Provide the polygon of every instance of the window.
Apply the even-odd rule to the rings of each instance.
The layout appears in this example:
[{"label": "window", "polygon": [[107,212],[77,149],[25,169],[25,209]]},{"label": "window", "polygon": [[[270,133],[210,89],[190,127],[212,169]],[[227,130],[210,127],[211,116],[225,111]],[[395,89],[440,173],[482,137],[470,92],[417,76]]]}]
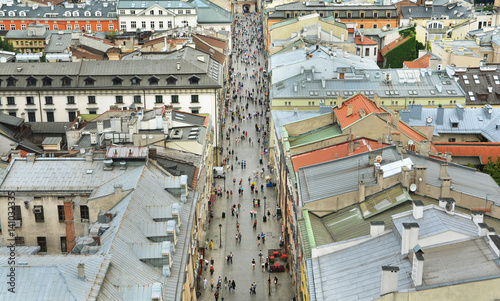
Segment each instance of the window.
[{"label": "window", "polygon": [[117,86],[118,85],[122,85],[123,80],[121,78],[117,77],[115,77],[114,79],[113,77],[112,83],[113,81],[113,85]]},{"label": "window", "polygon": [[21,207],[20,205],[16,205],[15,207],[14,205],[14,220],[22,220]]},{"label": "window", "polygon": [[53,30],[58,30],[58,25],[56,24],[53,25]]},{"label": "window", "polygon": [[183,27],[188,27],[189,26],[188,21],[182,21],[181,23]]},{"label": "window", "polygon": [[75,24],[74,26],[75,30],[79,30],[80,28],[78,24]]},{"label": "window", "polygon": [[134,15],[135,14],[135,10],[130,10],[130,14]]},{"label": "window", "polygon": [[163,96],[161,95],[156,95],[155,98],[155,103],[163,103]]},{"label": "window", "polygon": [[134,103],[141,103],[141,96],[139,95],[134,95],[134,96],[133,100],[134,98]]},{"label": "window", "polygon": [[65,216],[64,209],[64,205],[58,205],[57,208],[58,214],[58,218],[59,222],[65,222]]},{"label": "window", "polygon": [[159,79],[155,77],[151,77],[149,80],[149,84],[152,85],[158,85],[159,81]]},{"label": "window", "polygon": [[51,96],[46,96],[45,99],[45,104],[48,105],[52,105],[53,103],[53,97]]},{"label": "window", "polygon": [[177,81],[177,79],[173,77],[168,77],[167,80],[167,85],[175,85]]},{"label": "window", "polygon": [[150,15],[154,15],[154,10],[151,10],[150,13]]},{"label": "window", "polygon": [[52,111],[48,111],[46,112],[47,118],[47,122],[53,122],[55,121],[54,112]]},{"label": "window", "polygon": [[162,29],[164,28],[164,25],[163,21],[159,21],[159,28]]},{"label": "window", "polygon": [[179,103],[179,99],[178,95],[171,95],[171,103]]},{"label": "window", "polygon": [[197,108],[193,108],[192,110],[191,108],[191,113],[195,114],[199,114],[199,109]]},{"label": "window", "polygon": [[102,16],[102,15],[101,11],[96,11],[95,14],[95,16],[99,16],[98,17]]},{"label": "window", "polygon": [[452,124],[452,128],[458,128],[458,122],[452,122],[451,126]]},{"label": "window", "polygon": [[119,14],[121,14],[121,15],[125,14],[125,10],[119,10]]},{"label": "window", "polygon": [[378,26],[379,25],[375,24],[374,23],[373,28],[378,28]]},{"label": "window", "polygon": [[88,17],[92,16],[91,15],[90,11],[85,11],[84,14],[84,16]]},{"label": "window", "polygon": [[7,104],[10,105],[15,105],[15,97],[7,97]]},{"label": "window", "polygon": [[161,15],[163,15],[163,11],[159,10],[158,14]]},{"label": "window", "polygon": [[123,96],[119,95],[115,96],[115,103],[120,104],[124,103],[123,102]]},{"label": "window", "polygon": [[448,138],[448,142],[456,142],[456,138]]},{"label": "window", "polygon": [[16,30],[16,25],[15,24],[11,24],[10,26],[10,30]]},{"label": "window", "polygon": [[168,21],[167,24],[168,28],[172,28],[172,21]]},{"label": "window", "polygon": [[364,24],[360,24],[360,28],[364,28]]},{"label": "window", "polygon": [[[79,16],[79,12],[78,11],[74,11],[73,14],[73,16],[78,17]],[[76,27],[75,25],[75,29],[78,29]]]},{"label": "window", "polygon": [[114,31],[114,25],[113,24],[109,24],[108,26],[108,30],[110,31]]},{"label": "window", "polygon": [[183,14],[183,10],[178,10],[178,14]]},{"label": "window", "polygon": [[52,84],[52,79],[47,77],[46,77],[42,79],[42,85],[45,86],[51,86]]},{"label": "window", "polygon": [[35,222],[44,222],[44,215],[43,206],[39,205],[35,205],[33,208],[33,210],[35,218]]},{"label": "window", "polygon": [[187,10],[186,9],[185,14],[191,14],[191,10]]},{"label": "window", "polygon": [[146,21],[142,21],[141,23],[142,27],[141,25],[142,29],[144,29],[146,28]]},{"label": "window", "polygon": [[360,12],[360,18],[365,18],[365,12]]},{"label": "window", "polygon": [[0,24],[0,30],[5,30],[5,25],[4,24]]},{"label": "window", "polygon": [[131,21],[131,28],[133,29],[137,28],[136,21]]},{"label": "window", "polygon": [[[122,31],[126,31],[127,27],[126,26],[126,22],[121,22],[120,26],[120,30]],[[133,28],[135,28],[134,26]]]},{"label": "window", "polygon": [[15,245],[23,245],[25,244],[25,240],[24,237],[15,237]]},{"label": "window", "polygon": [[94,96],[88,96],[88,103],[91,104],[96,104],[96,97]]},{"label": "window", "polygon": [[10,76],[7,80],[7,87],[12,87],[16,86],[16,82],[17,80],[15,78],[11,77]]},{"label": "window", "polygon": [[369,56],[370,54],[370,48],[366,48],[365,51],[365,56]]},{"label": "window", "polygon": [[47,252],[47,244],[46,237],[37,237],[37,243],[40,248],[40,252]]},{"label": "window", "polygon": [[69,122],[73,122],[76,118],[76,112],[74,111],[68,111],[68,120]]},{"label": "window", "polygon": [[35,104],[34,99],[34,97],[33,96],[29,96],[27,97],[26,98],[26,104],[29,105],[33,105]]},{"label": "window", "polygon": [[9,116],[17,117],[16,111],[9,111],[8,115],[9,113]]},{"label": "window", "polygon": [[386,13],[386,18],[391,18],[391,13],[392,12],[388,11]]},{"label": "window", "polygon": [[81,219],[84,219],[89,220],[89,209],[87,205],[81,205],[80,208],[80,215]]},{"label": "window", "polygon": [[67,244],[66,237],[60,237],[60,241],[61,251],[63,253],[67,253],[68,249],[67,251]]},{"label": "window", "polygon": [[89,77],[85,79],[84,82],[86,86],[94,86],[95,82],[96,81],[92,78]]},{"label": "window", "polygon": [[89,114],[92,115],[96,115],[97,113],[97,111],[95,110],[89,110]]},{"label": "window", "polygon": [[377,47],[374,47],[373,50],[373,55],[376,56],[377,56]]},{"label": "window", "polygon": [[131,79],[131,84],[134,85],[140,85],[141,79],[137,78],[139,77],[135,77]]},{"label": "window", "polygon": [[198,95],[191,95],[191,102],[194,103],[198,103],[199,101]]},{"label": "window", "polygon": [[28,121],[31,122],[36,122],[36,113],[32,111],[28,111]]},{"label": "window", "polygon": [[198,84],[199,82],[199,78],[198,78],[194,76],[190,77],[189,80],[190,84]]},{"label": "window", "polygon": [[374,11],[373,14],[373,18],[378,18],[378,12]]},{"label": "window", "polygon": [[102,27],[101,24],[97,24],[96,27],[96,31],[102,31]]},{"label": "window", "polygon": [[38,80],[33,77],[29,77],[27,80],[27,86],[36,86],[37,82],[37,81]]},{"label": "window", "polygon": [[150,28],[153,29],[155,28],[155,22],[154,21],[150,21]]},{"label": "window", "polygon": [[347,12],[347,18],[350,19],[352,18],[352,12]]},{"label": "window", "polygon": [[75,97],[73,96],[67,96],[67,104],[75,104]]}]

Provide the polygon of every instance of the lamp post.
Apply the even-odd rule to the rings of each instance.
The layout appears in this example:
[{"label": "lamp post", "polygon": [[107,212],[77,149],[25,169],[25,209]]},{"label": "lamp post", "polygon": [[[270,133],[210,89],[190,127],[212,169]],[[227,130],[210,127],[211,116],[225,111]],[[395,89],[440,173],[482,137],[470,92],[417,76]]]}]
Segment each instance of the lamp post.
[{"label": "lamp post", "polygon": [[219,224],[220,234],[220,247],[221,249],[222,239],[221,232],[222,224]]}]

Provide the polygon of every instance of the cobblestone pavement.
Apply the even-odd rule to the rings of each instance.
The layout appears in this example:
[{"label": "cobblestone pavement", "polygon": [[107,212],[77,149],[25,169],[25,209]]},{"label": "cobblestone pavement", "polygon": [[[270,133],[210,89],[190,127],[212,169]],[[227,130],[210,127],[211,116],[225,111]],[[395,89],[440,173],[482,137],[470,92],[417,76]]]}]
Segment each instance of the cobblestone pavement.
[{"label": "cobblestone pavement", "polygon": [[[215,249],[207,251],[206,256],[207,260],[214,259],[214,275],[210,276],[209,270],[203,272],[200,283],[202,295],[198,300],[215,300],[213,292],[210,287],[210,280],[214,280],[216,286],[219,275],[222,279],[234,280],[236,284],[236,290],[231,292],[222,285],[219,300],[286,300],[292,300],[293,292],[290,275],[286,272],[280,273],[273,273],[263,272],[259,260],[258,252],[262,250],[265,259],[268,249],[279,249],[279,241],[281,233],[281,223],[272,218],[263,223],[263,216],[266,211],[275,212],[277,203],[275,187],[266,187],[265,176],[270,176],[270,171],[267,166],[269,160],[267,154],[261,155],[264,147],[256,141],[262,138],[263,130],[257,132],[255,128],[256,124],[264,128],[266,124],[265,118],[261,117],[231,122],[230,112],[226,116],[226,127],[224,131],[224,157],[228,156],[227,147],[236,153],[229,156],[234,169],[228,171],[225,179],[215,179],[215,185],[232,191],[234,195],[228,197],[224,194],[222,198],[218,197],[213,208],[214,217],[210,224],[207,236],[208,240],[213,239]],[[260,66],[265,70],[263,52],[256,51],[256,43],[252,44],[247,53],[256,52],[257,65],[247,65],[241,62],[243,55],[237,58],[236,54],[241,47],[249,47],[240,43],[234,43],[236,52],[232,55],[234,74],[240,73],[252,75],[254,67],[261,79]],[[231,107],[234,111],[236,106],[246,105],[247,101],[242,98],[239,102],[239,96],[244,94],[247,89],[256,88],[255,79],[247,78],[243,79],[236,77],[235,82],[243,82],[243,88],[238,93],[238,99],[232,103]],[[249,107],[245,114],[266,111],[267,105],[249,101]],[[249,30],[255,26],[244,21],[250,18],[256,19],[259,15],[254,14],[249,16],[236,16],[242,21],[235,26],[243,26]],[[226,140],[225,131],[231,126],[236,125],[241,128],[239,133],[235,130],[230,136],[231,140]],[[240,214],[238,219],[230,213],[232,204],[241,204]],[[249,177],[258,184],[258,194],[250,193]],[[238,232],[236,228],[237,219],[239,222],[242,239],[240,244],[236,243],[235,236]],[[257,233],[265,232],[265,243],[257,246]],[[264,177],[259,173],[257,180],[253,175],[255,170],[265,169]],[[278,287],[273,282],[269,286],[267,280],[269,276],[273,279],[278,276]],[[231,251],[234,255],[232,264],[227,264],[226,257]],[[238,196],[239,180],[243,181],[243,196]],[[237,144],[234,139],[243,136],[243,131],[248,131],[248,135]],[[256,294],[250,294],[250,287],[255,280],[256,285]],[[254,208],[252,204],[254,198],[261,201],[260,207]],[[246,168],[242,168],[240,164],[236,164],[236,156],[239,162],[246,160]],[[251,218],[250,213],[252,209],[257,210],[257,218]],[[207,288],[203,290],[203,280],[206,276],[208,283]],[[258,100],[264,100],[263,94],[258,95],[254,94]],[[252,258],[256,261],[255,271],[252,268]],[[253,222],[257,220],[257,229],[253,229]],[[261,192],[261,184],[264,185],[264,193]],[[239,37],[245,40],[245,36],[240,33]],[[218,233],[222,231],[222,242]],[[260,34],[262,27],[255,31]],[[249,137],[255,142],[250,144]],[[224,211],[226,218],[221,218]],[[249,37],[250,41],[256,37]],[[259,164],[261,157],[263,164]],[[233,178],[237,180],[233,185]],[[281,264],[285,262],[278,260]]]}]

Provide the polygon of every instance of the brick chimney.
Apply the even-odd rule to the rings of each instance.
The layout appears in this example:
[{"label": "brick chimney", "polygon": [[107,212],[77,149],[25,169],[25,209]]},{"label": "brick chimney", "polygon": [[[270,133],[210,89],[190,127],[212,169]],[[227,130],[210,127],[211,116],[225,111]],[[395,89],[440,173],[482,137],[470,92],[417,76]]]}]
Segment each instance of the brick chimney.
[{"label": "brick chimney", "polygon": [[361,180],[359,181],[358,194],[358,202],[360,203],[364,201],[365,199],[365,184],[363,180]]},{"label": "brick chimney", "polygon": [[70,253],[75,245],[75,230],[73,218],[73,201],[68,199],[64,201],[64,212],[66,228],[66,230],[67,252]]},{"label": "brick chimney", "polygon": [[383,295],[394,292],[397,292],[398,288],[398,281],[399,267],[391,266],[382,266],[382,270],[381,291],[381,295]]},{"label": "brick chimney", "polygon": [[377,108],[380,108],[380,97],[377,92],[376,94],[375,92],[374,96],[374,100],[373,100]]},{"label": "brick chimney", "polygon": [[338,109],[341,109],[343,104],[343,100],[341,95],[340,92],[337,95],[337,103]]},{"label": "brick chimney", "polygon": [[417,187],[417,192],[420,194],[425,195],[426,191],[426,180],[427,166],[414,166],[415,174],[415,179]]}]

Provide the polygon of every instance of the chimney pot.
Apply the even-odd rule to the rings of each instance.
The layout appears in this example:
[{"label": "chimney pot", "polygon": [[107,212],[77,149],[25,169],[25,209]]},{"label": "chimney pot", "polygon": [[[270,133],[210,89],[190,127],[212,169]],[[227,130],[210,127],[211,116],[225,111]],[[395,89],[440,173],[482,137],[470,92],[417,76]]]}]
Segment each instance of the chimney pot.
[{"label": "chimney pot", "polygon": [[477,224],[478,228],[478,235],[482,237],[486,236],[488,233],[488,227],[486,223],[479,223]]}]

